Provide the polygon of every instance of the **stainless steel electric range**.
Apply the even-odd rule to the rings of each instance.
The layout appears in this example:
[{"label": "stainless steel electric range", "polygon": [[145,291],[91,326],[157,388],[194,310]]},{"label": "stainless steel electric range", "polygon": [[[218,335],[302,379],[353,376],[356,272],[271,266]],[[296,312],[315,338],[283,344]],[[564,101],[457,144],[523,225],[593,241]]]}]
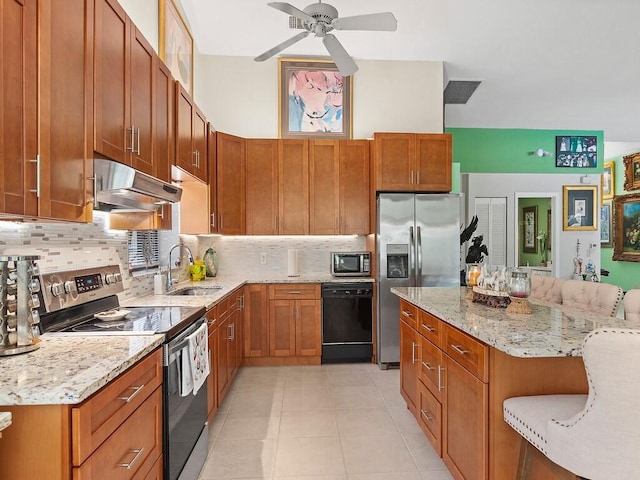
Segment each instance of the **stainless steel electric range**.
[{"label": "stainless steel electric range", "polygon": [[207,417],[207,384],[192,393],[181,391],[181,357],[187,353],[188,337],[205,323],[205,307],[119,307],[117,293],[123,291],[122,276],[118,264],[79,270],[53,272],[40,275],[41,289],[39,296],[41,333],[48,335],[94,336],[99,335],[139,335],[164,334],[163,353],[163,444],[164,480],[190,480],[196,478],[206,459],[208,434]]}]

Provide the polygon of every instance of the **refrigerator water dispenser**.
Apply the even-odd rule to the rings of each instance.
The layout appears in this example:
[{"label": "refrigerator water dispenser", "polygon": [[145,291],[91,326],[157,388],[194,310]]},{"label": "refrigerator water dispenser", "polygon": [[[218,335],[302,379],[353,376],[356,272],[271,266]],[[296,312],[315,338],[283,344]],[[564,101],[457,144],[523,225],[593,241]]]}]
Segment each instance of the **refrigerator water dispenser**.
[{"label": "refrigerator water dispenser", "polygon": [[387,244],[387,278],[391,279],[394,278],[409,278],[409,244]]}]

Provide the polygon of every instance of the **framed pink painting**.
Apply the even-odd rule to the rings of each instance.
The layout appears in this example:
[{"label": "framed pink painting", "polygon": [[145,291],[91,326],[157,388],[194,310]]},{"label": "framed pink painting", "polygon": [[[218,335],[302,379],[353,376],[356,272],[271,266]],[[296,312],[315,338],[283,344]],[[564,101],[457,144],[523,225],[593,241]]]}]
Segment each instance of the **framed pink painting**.
[{"label": "framed pink painting", "polygon": [[279,63],[279,138],[308,138],[347,139],[352,137],[352,76],[346,77],[342,76],[332,61],[319,59],[292,59],[280,58]]},{"label": "framed pink painting", "polygon": [[159,43],[160,57],[165,63],[171,72],[174,78],[179,81],[188,93],[193,97],[193,39],[187,26],[172,0],[159,0]]}]

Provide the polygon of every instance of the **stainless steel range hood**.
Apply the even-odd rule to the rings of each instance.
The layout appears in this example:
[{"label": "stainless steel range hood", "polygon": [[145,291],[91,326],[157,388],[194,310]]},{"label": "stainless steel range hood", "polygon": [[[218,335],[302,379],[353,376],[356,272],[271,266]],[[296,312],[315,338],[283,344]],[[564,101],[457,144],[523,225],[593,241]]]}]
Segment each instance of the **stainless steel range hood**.
[{"label": "stainless steel range hood", "polygon": [[154,212],[162,204],[179,202],[182,194],[181,188],[136,170],[131,167],[111,160],[95,158],[94,163],[94,210],[109,211],[116,209],[140,210]]}]

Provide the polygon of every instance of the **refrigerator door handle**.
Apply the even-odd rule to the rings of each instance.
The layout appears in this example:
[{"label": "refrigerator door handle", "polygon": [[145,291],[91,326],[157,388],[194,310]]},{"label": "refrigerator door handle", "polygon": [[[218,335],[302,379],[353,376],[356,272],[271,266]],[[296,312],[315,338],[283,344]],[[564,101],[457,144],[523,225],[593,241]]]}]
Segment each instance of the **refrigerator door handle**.
[{"label": "refrigerator door handle", "polygon": [[415,248],[414,227],[410,225],[409,230],[410,239],[409,258],[409,266],[408,264],[409,272],[409,276],[411,284],[410,286],[417,286],[414,268],[415,266]]},{"label": "refrigerator door handle", "polygon": [[416,260],[417,269],[416,282],[416,286],[421,288],[422,284],[422,256],[421,233],[421,227],[417,225],[417,237]]}]

